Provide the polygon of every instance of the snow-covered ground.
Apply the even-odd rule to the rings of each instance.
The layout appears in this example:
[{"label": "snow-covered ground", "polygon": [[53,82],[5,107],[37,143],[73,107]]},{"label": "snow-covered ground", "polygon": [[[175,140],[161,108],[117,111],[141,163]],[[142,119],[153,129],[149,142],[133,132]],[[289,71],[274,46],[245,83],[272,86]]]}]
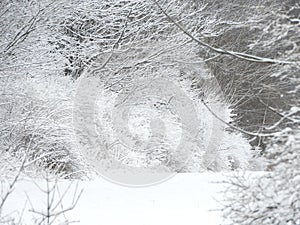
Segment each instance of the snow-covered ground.
[{"label": "snow-covered ground", "polygon": [[[205,172],[207,173],[192,173],[178,174],[171,179],[158,185],[140,188],[133,188],[121,186],[107,181],[99,177],[91,181],[78,181],[78,192],[83,188],[83,192],[75,208],[65,215],[69,221],[78,221],[78,224],[88,225],[109,224],[136,225],[182,224],[218,225],[222,224],[221,211],[216,211],[220,206],[216,199],[220,198],[220,192],[223,186],[214,182],[223,180],[222,174]],[[46,184],[45,180],[38,180],[22,179],[17,184],[13,192],[9,197],[4,207],[4,214],[11,213],[12,216],[18,217],[17,211],[20,213],[24,209],[22,220],[29,224],[33,223],[32,217],[40,217],[37,213],[29,212],[33,210],[45,213],[47,197],[42,190],[46,188]],[[76,182],[74,182],[61,203],[65,209],[71,204],[76,187]],[[64,190],[70,185],[71,181],[59,181],[56,193],[54,201],[54,206],[58,201],[58,196],[63,194]],[[59,224],[66,219],[62,215],[54,224]],[[62,206],[60,205],[57,210]]]}]

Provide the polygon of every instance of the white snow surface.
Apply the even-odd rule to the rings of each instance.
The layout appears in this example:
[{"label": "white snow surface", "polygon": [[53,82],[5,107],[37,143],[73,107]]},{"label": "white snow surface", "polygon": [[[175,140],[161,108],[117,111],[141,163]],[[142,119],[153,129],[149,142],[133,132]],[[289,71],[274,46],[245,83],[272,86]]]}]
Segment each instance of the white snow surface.
[{"label": "white snow surface", "polygon": [[[217,200],[221,197],[220,192],[225,186],[215,182],[224,180],[223,174],[206,172],[207,173],[192,173],[178,174],[171,179],[158,185],[140,188],[133,188],[121,186],[107,181],[99,177],[91,181],[78,181],[78,188],[84,190],[75,208],[64,215],[67,217],[60,216],[54,224],[59,224],[67,218],[70,221],[77,221],[77,224],[90,225],[98,225],[102,224],[109,225],[137,225],[182,224],[218,225],[222,224],[221,211],[216,211],[220,206]],[[16,185],[14,190],[6,202],[2,215],[8,214],[17,218],[24,208],[22,219],[24,224],[33,224],[33,218],[38,216],[29,210],[33,209],[37,211],[45,211],[46,207],[46,195],[40,190],[46,188],[46,181],[26,178],[19,181]],[[70,206],[75,190],[76,182],[73,182],[62,203],[65,208]],[[59,192],[62,194],[66,188],[70,185],[71,181],[64,180],[58,182]]]}]

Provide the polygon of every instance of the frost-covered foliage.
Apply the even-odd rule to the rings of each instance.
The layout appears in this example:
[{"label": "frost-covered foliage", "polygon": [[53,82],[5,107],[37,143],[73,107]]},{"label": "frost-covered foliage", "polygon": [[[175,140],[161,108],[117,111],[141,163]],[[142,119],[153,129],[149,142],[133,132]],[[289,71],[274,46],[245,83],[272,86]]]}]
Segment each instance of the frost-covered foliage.
[{"label": "frost-covered foliage", "polygon": [[232,224],[247,225],[296,225],[300,224],[300,195],[299,191],[300,187],[300,135],[299,131],[294,131],[287,129],[280,134],[268,148],[269,162],[269,168],[272,172],[265,172],[258,175],[256,174],[232,177],[229,182],[229,188],[226,193],[227,195],[227,208],[224,215],[231,220]]},{"label": "frost-covered foliage", "polygon": [[[163,165],[170,169],[180,172],[198,172],[208,170],[216,171],[225,170],[230,170],[240,168],[249,168],[249,162],[252,155],[249,149],[249,143],[239,135],[225,132],[224,128],[224,124],[217,120],[204,106],[199,98],[197,93],[189,89],[191,83],[187,80],[175,80],[176,76],[174,70],[168,71],[164,69],[164,76],[158,75],[156,82],[153,78],[147,81],[143,80],[134,84],[126,85],[129,91],[121,93],[112,92],[103,88],[103,84],[99,85],[98,97],[96,101],[96,108],[97,114],[96,119],[98,134],[103,142],[98,144],[99,149],[95,153],[94,149],[88,150],[87,154],[92,161],[97,161],[92,164],[99,164],[99,162],[108,160],[112,157],[128,165],[142,167]],[[176,89],[172,90],[173,86],[164,84],[166,77],[172,78],[177,88],[180,87],[194,104],[198,120],[197,131],[197,138],[193,139],[191,135],[187,139],[181,147],[183,127],[180,113],[180,99],[176,99]],[[230,111],[225,103],[216,101],[216,96],[211,96],[206,100],[212,100],[208,105],[218,111],[220,117],[229,122]],[[179,155],[172,155],[177,147],[182,152],[187,152],[192,145],[192,152],[189,158],[183,167]],[[158,91],[160,85],[164,88],[168,87],[168,93],[166,90]],[[128,109],[128,117],[124,124],[123,118],[127,113]],[[185,118],[193,123],[195,118]],[[183,109],[187,116],[189,109]],[[138,147],[132,151],[131,146]],[[82,96],[88,97],[88,93]],[[121,118],[116,120],[116,116]]]},{"label": "frost-covered foliage", "polygon": [[65,175],[78,171],[80,162],[76,159],[77,155],[74,143],[74,138],[72,124],[72,104],[71,100],[72,82],[68,77],[62,78],[56,76],[44,78],[43,77],[35,78],[28,78],[26,76],[16,79],[11,83],[9,88],[2,90],[1,95],[1,136],[0,140],[1,152],[1,165],[3,170],[15,172],[15,168],[20,167],[23,156],[27,157],[26,164],[26,172],[36,176],[37,172],[35,166],[46,168],[53,172]]},{"label": "frost-covered foliage", "polygon": [[[52,26],[58,36],[56,43],[61,54],[68,59],[67,67],[65,72],[72,75],[74,77],[78,77],[86,66],[94,62],[93,66],[97,65],[102,66],[101,62],[106,60],[114,47],[114,58],[109,60],[107,67],[111,70],[111,77],[117,79],[124,70],[139,68],[146,69],[146,65],[148,65],[146,73],[149,73],[153,63],[159,64],[163,60],[164,64],[175,65],[182,61],[181,56],[185,55],[185,59],[190,59],[185,63],[189,62],[200,61],[194,56],[198,49],[188,47],[193,45],[185,35],[182,35],[171,23],[167,21],[163,15],[152,2],[143,0],[135,1],[130,0],[122,1],[111,0],[101,2],[90,0],[84,2],[80,1],[76,2],[72,1],[64,7],[63,16],[57,18],[56,22],[57,26]],[[202,29],[209,33],[210,25],[200,22],[204,19],[200,12],[203,6],[199,6],[194,12],[193,8],[194,4],[188,3],[181,1],[173,1],[164,3],[164,6],[169,8],[171,15],[179,19],[190,27],[192,27],[196,24],[201,25],[197,30]],[[182,51],[176,51],[175,48],[183,47]]]},{"label": "frost-covered foliage", "polygon": [[63,70],[63,58],[54,52],[55,48],[50,42],[51,36],[48,29],[50,25],[46,23],[49,18],[49,11],[54,10],[54,6],[49,3],[32,1],[1,1],[1,10],[0,60],[1,64],[0,73],[0,141],[1,174],[11,176],[22,164],[22,160],[26,155],[25,171],[33,176],[41,172],[40,168],[48,169],[52,172],[66,175],[78,171],[80,162],[76,159],[76,150],[74,146],[72,134],[72,105],[71,98],[74,86],[69,78],[60,76]]},{"label": "frost-covered foliage", "polygon": [[[71,29],[78,33],[78,29],[86,34],[79,37],[67,34],[73,41],[80,41],[79,47],[73,47],[79,53],[71,59],[77,59],[78,65],[82,64],[89,67],[83,75],[83,81],[87,77],[98,79],[99,87],[99,92],[91,94],[88,90],[79,90],[81,105],[90,104],[95,95],[99,95],[98,104],[100,113],[98,123],[102,141],[97,145],[98,150],[92,149],[86,149],[89,160],[95,165],[99,165],[98,161],[106,160],[108,152],[119,161],[132,166],[153,166],[160,162],[173,170],[182,172],[210,170],[216,171],[226,169],[247,168],[251,155],[247,153],[249,146],[241,136],[224,132],[224,124],[216,119],[204,106],[201,101],[205,100],[223,120],[229,122],[230,116],[229,105],[224,99],[216,81],[207,69],[199,53],[198,45],[190,41],[189,37],[181,32],[166,19],[162,12],[157,9],[156,5],[148,1],[129,1],[114,1],[95,4],[91,1],[90,5],[96,5],[97,10],[90,9],[88,14],[83,14],[86,2],[75,7],[81,17]],[[182,163],[179,155],[168,160],[166,146],[158,150],[152,148],[159,143],[144,147],[152,149],[152,154],[142,153],[137,149],[133,151],[128,147],[123,147],[124,143],[117,143],[120,136],[112,124],[112,111],[120,104],[113,101],[123,95],[125,100],[121,103],[127,107],[130,103],[133,111],[137,111],[128,119],[129,129],[125,128],[121,133],[134,142],[145,142],[152,137],[146,134],[151,126],[151,120],[158,117],[168,125],[166,135],[167,145],[176,146],[176,142],[180,136],[180,131],[176,132],[181,121],[172,116],[172,110],[179,112],[177,108],[170,103],[173,95],[169,94],[168,99],[158,99],[166,92],[164,88],[171,92],[171,87],[167,85],[156,93],[137,97],[133,101],[134,95],[143,95],[139,90],[140,88],[151,89],[150,85],[146,87],[145,83],[140,83],[140,87],[135,85],[143,79],[164,80],[169,80],[176,84],[193,101],[201,123],[197,140],[185,142],[187,146],[179,148],[183,153],[193,145],[193,156],[184,167],[178,166]],[[179,20],[188,27],[192,29],[192,33],[196,35],[200,30],[205,33],[210,33],[214,22],[206,23],[202,13],[206,5],[180,1],[167,1],[162,6],[168,8],[171,16]],[[86,52],[95,51],[93,58],[88,58],[80,54]],[[76,76],[82,75],[75,67],[72,73]],[[70,23],[68,18],[63,24],[69,29]],[[82,149],[86,148],[87,143],[81,139],[83,144]],[[81,112],[83,117],[92,112]],[[138,117],[145,118],[145,121],[137,121]],[[135,123],[135,129],[131,128],[131,123]],[[109,26],[112,20],[115,26]],[[88,28],[89,34],[83,31]],[[106,21],[101,19],[105,15]],[[60,32],[66,32],[62,28]],[[184,112],[188,115],[188,109]],[[93,27],[87,26],[86,22]],[[98,81],[88,81],[93,83]]]}]

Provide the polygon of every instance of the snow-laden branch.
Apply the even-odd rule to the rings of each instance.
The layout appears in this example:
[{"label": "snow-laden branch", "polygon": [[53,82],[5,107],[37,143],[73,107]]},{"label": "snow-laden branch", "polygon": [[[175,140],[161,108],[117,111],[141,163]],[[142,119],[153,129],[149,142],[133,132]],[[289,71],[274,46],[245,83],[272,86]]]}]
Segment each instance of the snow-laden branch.
[{"label": "snow-laden branch", "polygon": [[271,137],[275,135],[277,133],[265,133],[253,132],[247,131],[238,127],[231,125],[233,124],[228,123],[221,118],[210,108],[206,102],[202,99],[202,102],[204,105],[213,116],[217,119],[231,128],[247,135],[257,137]]},{"label": "snow-laden branch", "polygon": [[299,63],[294,61],[289,61],[273,59],[269,58],[261,57],[249,54],[238,52],[225,50],[221,48],[215,47],[195,37],[180,24],[173,19],[162,7],[156,0],[153,0],[153,1],[167,18],[177,27],[185,34],[198,44],[203,46],[215,52],[220,54],[232,56],[243,60],[260,63],[281,64],[294,64]]}]

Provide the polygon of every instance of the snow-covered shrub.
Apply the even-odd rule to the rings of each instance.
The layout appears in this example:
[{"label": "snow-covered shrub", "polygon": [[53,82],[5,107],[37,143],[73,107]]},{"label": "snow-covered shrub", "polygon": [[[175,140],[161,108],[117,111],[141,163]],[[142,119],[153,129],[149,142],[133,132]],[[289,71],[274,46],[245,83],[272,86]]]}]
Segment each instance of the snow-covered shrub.
[{"label": "snow-covered shrub", "polygon": [[[9,169],[18,168],[21,164],[21,160],[26,154],[28,167],[24,169],[32,175],[36,173],[37,167],[46,168],[55,173],[60,173],[65,175],[79,171],[79,162],[76,158],[76,150],[73,139],[74,140],[72,124],[72,106],[71,95],[73,87],[72,81],[69,78],[56,76],[44,78],[45,77],[33,78],[24,76],[24,77],[15,79],[6,90],[2,89],[1,98],[1,104],[2,104],[0,117],[1,131],[0,145],[1,149],[1,165]],[[19,163],[10,163],[15,160],[19,158]]]},{"label": "snow-covered shrub", "polygon": [[[197,47],[192,44],[175,49],[175,45],[180,45],[180,38],[186,38],[182,36],[178,36],[179,43],[169,39],[174,48],[170,50],[166,49],[168,41],[144,44],[142,49],[131,48],[126,50],[126,54],[119,54],[112,56],[106,67],[99,70],[93,67],[86,71],[80,80],[76,98],[78,103],[77,109],[82,110],[79,128],[82,132],[83,139],[95,138],[90,132],[85,132],[86,124],[92,123],[93,119],[88,122],[85,117],[93,118],[93,111],[97,111],[96,116],[99,143],[95,144],[96,149],[85,149],[88,144],[82,140],[85,146],[81,146],[92,165],[100,166],[103,161],[109,164],[108,168],[113,169],[110,164],[111,157],[127,165],[142,167],[151,167],[161,164],[174,171],[181,172],[198,172],[208,170],[216,171],[240,168],[247,168],[251,156],[248,143],[241,136],[225,132],[224,123],[217,120],[207,109],[203,104],[202,99],[226,122],[230,122],[230,112],[229,107],[209,72],[202,63],[197,63],[187,66],[184,62],[198,58],[193,49]],[[179,114],[189,115],[189,107],[179,108],[187,103],[175,96],[179,94],[178,88],[193,104],[199,121],[194,121],[194,117],[186,118],[190,123],[189,128],[197,125],[197,139],[190,135],[191,140],[185,142],[186,146],[180,146],[181,131],[185,129]],[[165,143],[161,144],[152,142],[153,129],[151,125],[158,120],[165,125],[157,129],[165,130]],[[184,152],[191,151],[191,156],[187,162],[178,154],[170,159],[165,159],[173,154],[167,153],[169,148],[173,152],[175,147],[180,145],[179,151]],[[125,69],[121,70],[114,76],[110,76],[112,68],[122,68],[124,60],[128,63]],[[138,147],[132,151],[130,143],[127,147],[128,141],[136,143],[136,146],[141,146],[149,141],[150,146],[143,146],[141,152]],[[191,86],[197,81],[203,86],[197,89]],[[159,57],[148,58],[156,52],[160,52]],[[130,112],[127,120],[122,118],[128,110]],[[151,153],[146,155],[144,147],[151,149]],[[113,124],[116,117],[121,118],[120,122]],[[115,109],[120,111],[118,115],[114,114]],[[177,58],[183,62],[172,62]],[[90,105],[89,109],[85,111],[86,105]],[[135,66],[137,62],[144,62],[139,65]],[[203,96],[198,96],[202,90]],[[88,140],[92,143],[97,140]],[[153,148],[158,145],[162,148]]]},{"label": "snow-covered shrub", "polygon": [[[69,41],[63,43],[62,47],[58,49],[65,57],[69,59],[70,71],[73,77],[83,76],[82,81],[80,79],[77,99],[79,108],[91,104],[90,112],[80,112],[82,117],[87,117],[94,110],[93,105],[95,100],[100,115],[97,115],[99,143],[94,140],[89,140],[97,134],[91,135],[90,131],[84,134],[86,124],[93,123],[83,118],[79,119],[81,124],[77,129],[83,131],[83,136],[96,146],[95,149],[86,149],[86,140],[79,140],[85,145],[81,147],[93,164],[98,166],[101,160],[108,157],[106,153],[115,152],[115,157],[126,164],[143,166],[152,164],[149,159],[155,160],[159,158],[167,163],[169,167],[181,172],[211,170],[216,171],[224,169],[246,168],[252,155],[247,153],[249,146],[240,135],[226,133],[224,124],[216,119],[204,106],[201,100],[205,100],[224,121],[229,122],[230,116],[229,104],[222,95],[222,93],[213,77],[207,69],[201,54],[199,58],[199,47],[169,21],[153,2],[145,1],[114,1],[99,2],[91,1],[78,3],[61,22],[57,29],[62,35],[67,37]],[[176,130],[182,121],[172,115],[171,110],[179,112],[178,108],[164,110],[164,106],[173,108],[172,104],[168,105],[168,99],[159,99],[167,90],[172,88],[167,85],[156,93],[147,95],[135,90],[140,86],[151,90],[151,85],[147,86],[142,81],[157,80],[169,80],[176,84],[194,104],[200,121],[197,139],[186,143],[188,146],[180,148],[183,152],[193,146],[192,156],[185,168],[177,169],[183,160],[175,157],[170,161],[166,159],[166,146],[159,150],[153,150],[153,155],[131,152],[116,141],[123,134],[134,142],[143,143],[151,139],[150,135],[143,139],[143,132],[147,133],[151,127],[151,118],[161,116],[165,123],[175,125],[167,127],[166,138],[170,140],[181,140],[172,131]],[[199,30],[203,33],[211,33],[213,27],[218,24],[218,19],[207,22],[204,12],[206,5],[192,2],[176,1],[166,1],[163,5],[171,16],[186,26],[197,37]],[[129,127],[136,122],[137,117],[149,117],[144,121],[140,121],[143,125],[131,129],[126,127],[121,131],[116,130],[112,123],[114,115],[111,115],[119,103],[113,102],[122,95],[140,95],[136,99],[130,98],[121,103],[128,107],[130,103],[135,114],[127,121]],[[90,85],[80,85],[86,79],[90,79]],[[70,56],[69,48],[74,50]],[[94,87],[97,93],[91,93]],[[145,130],[138,133],[138,129]],[[194,84],[200,85],[197,89]],[[149,110],[148,115],[144,112]]]},{"label": "snow-covered shrub", "polygon": [[0,12],[1,16],[0,37],[0,61],[1,65],[0,74],[0,129],[1,175],[10,175],[9,172],[15,172],[21,165],[22,160],[26,155],[25,171],[34,175],[47,168],[51,172],[65,175],[79,171],[79,161],[76,156],[76,149],[73,141],[72,114],[72,95],[74,88],[73,82],[67,77],[63,77],[64,59],[61,54],[55,51],[54,38],[51,32],[52,20],[60,2],[44,1],[1,1]]},{"label": "snow-covered shrub", "polygon": [[274,138],[273,142],[268,146],[267,153],[269,160],[269,168],[271,171],[258,174],[247,175],[238,175],[230,179],[228,189],[226,192],[226,207],[224,216],[231,220],[231,224],[246,225],[296,225],[300,224],[300,195],[299,191],[300,187],[300,135],[299,130],[292,130],[287,128]]}]

